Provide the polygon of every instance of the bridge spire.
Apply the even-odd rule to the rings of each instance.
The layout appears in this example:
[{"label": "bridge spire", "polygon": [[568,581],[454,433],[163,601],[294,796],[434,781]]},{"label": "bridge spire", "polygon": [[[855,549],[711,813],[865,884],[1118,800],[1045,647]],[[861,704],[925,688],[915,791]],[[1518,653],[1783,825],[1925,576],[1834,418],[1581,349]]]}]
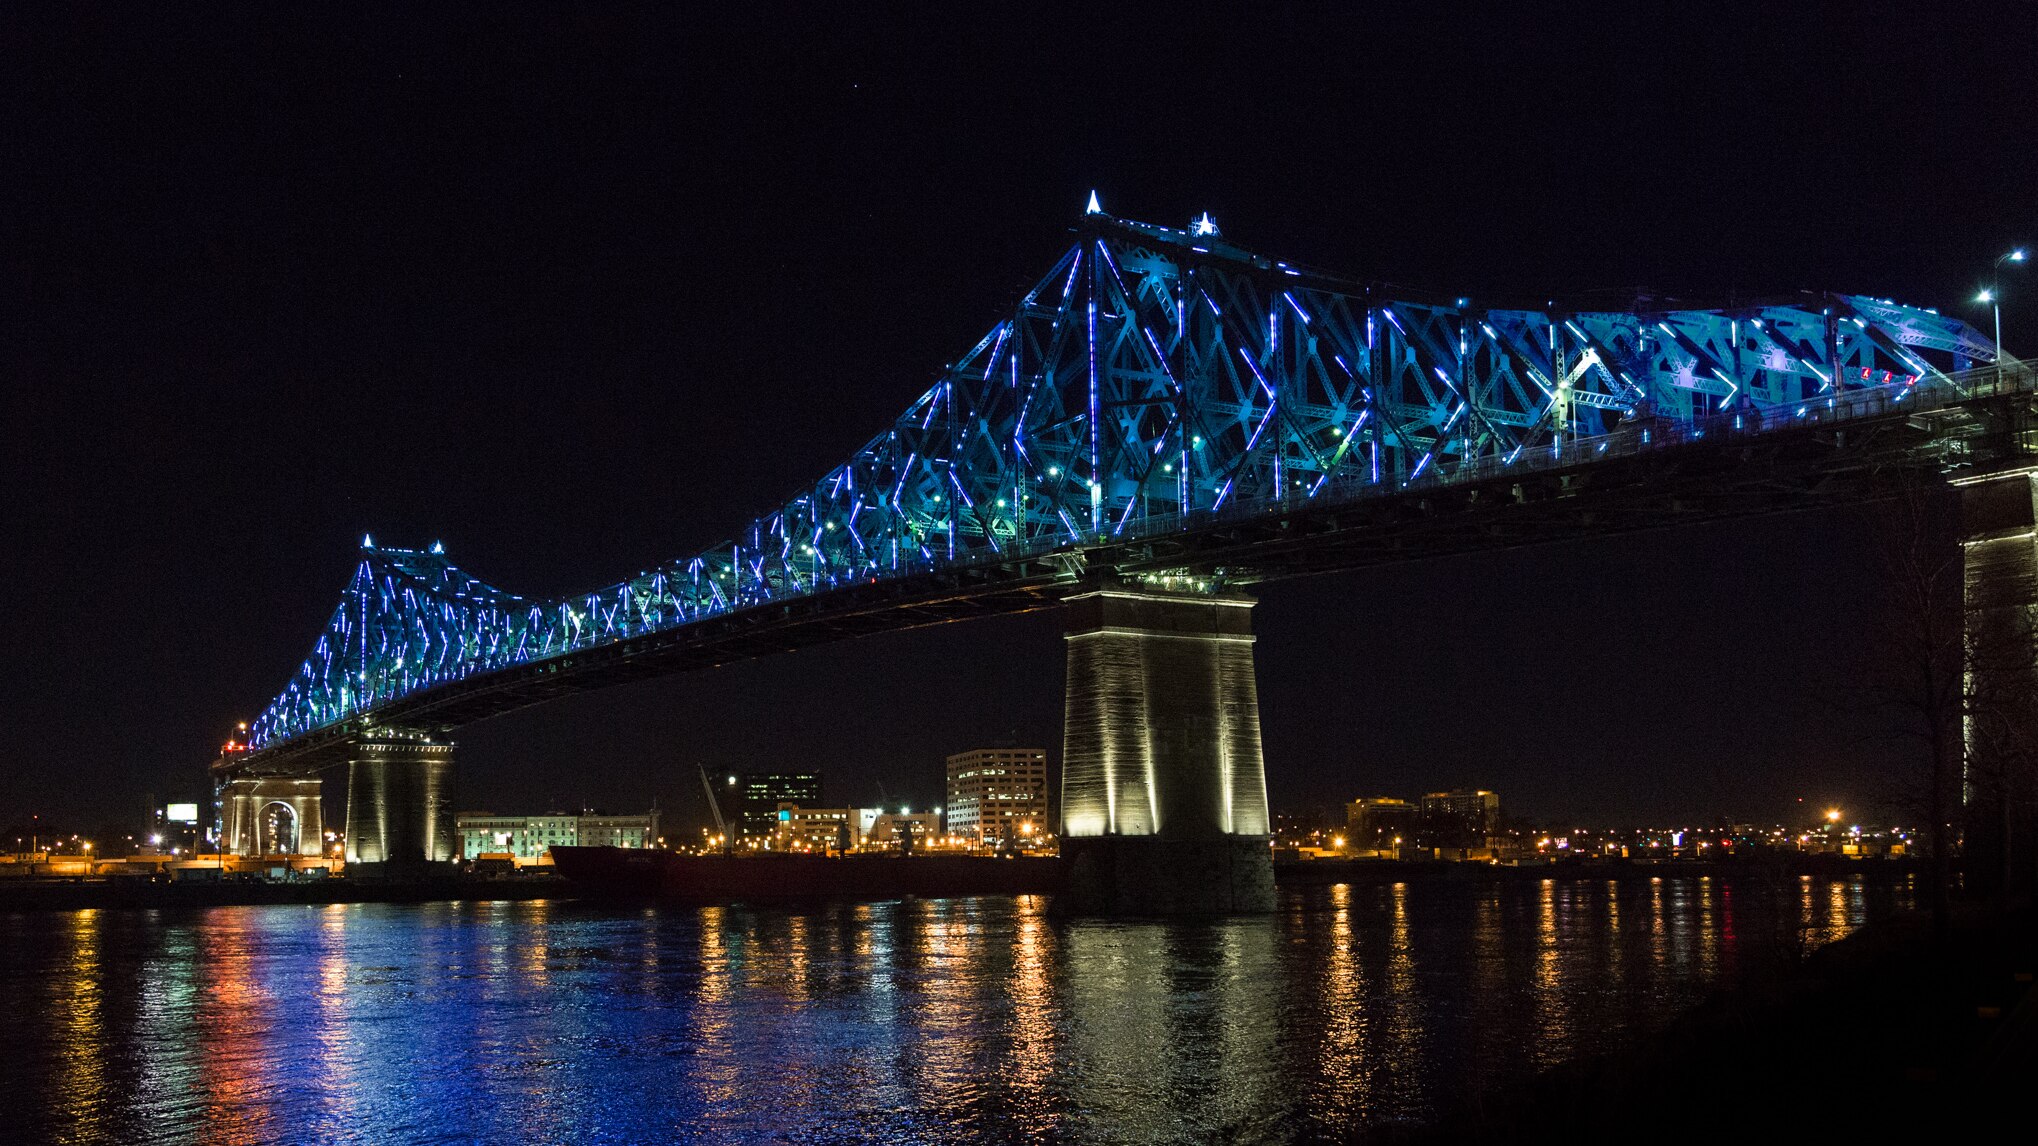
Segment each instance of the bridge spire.
[{"label": "bridge spire", "polygon": [[1085,214],[1095,215],[1104,213],[1100,205],[1097,192],[1093,189],[1089,195],[1088,202],[1085,210]]}]

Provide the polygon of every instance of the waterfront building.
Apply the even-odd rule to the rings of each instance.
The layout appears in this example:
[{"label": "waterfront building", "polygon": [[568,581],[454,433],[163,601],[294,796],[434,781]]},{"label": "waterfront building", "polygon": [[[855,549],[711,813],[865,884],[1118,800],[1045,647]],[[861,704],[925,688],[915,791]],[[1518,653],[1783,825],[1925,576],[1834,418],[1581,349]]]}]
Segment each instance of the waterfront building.
[{"label": "waterfront building", "polygon": [[783,805],[815,807],[822,803],[822,778],[818,772],[755,772],[742,774],[737,792],[738,800],[737,812],[738,834],[744,837],[768,838],[778,829],[778,809]]},{"label": "waterfront building", "polygon": [[1018,842],[1047,832],[1048,816],[1046,751],[1035,748],[996,748],[969,750],[946,758],[946,833],[966,839],[973,845],[988,845],[1006,841]]},{"label": "waterfront building", "polygon": [[941,833],[940,815],[932,811],[917,813],[889,813],[865,808],[863,812],[874,812],[861,846],[874,849],[896,849],[900,847],[907,832],[911,831],[914,849],[936,848]]},{"label": "waterfront building", "polygon": [[654,847],[658,839],[658,810],[639,815],[611,815],[590,810],[578,815],[561,813],[503,815],[482,811],[460,813],[456,818],[462,858],[470,861],[483,854],[507,854],[524,863],[542,861],[552,846],[606,846],[636,848]]},{"label": "waterfront building", "polygon": [[1418,843],[1442,858],[1475,858],[1473,853],[1487,851],[1492,845],[1490,840],[1497,832],[1499,801],[1497,793],[1485,790],[1456,790],[1428,794],[1421,797],[1418,815]]},{"label": "waterfront building", "polygon": [[771,837],[771,846],[777,850],[841,851],[860,847],[864,836],[867,814],[874,821],[875,811],[855,808],[805,808],[792,804],[782,804],[777,811],[777,826]]},{"label": "waterfront building", "polygon": [[1403,846],[1412,846],[1417,835],[1418,807],[1406,800],[1386,797],[1360,798],[1346,805],[1346,853],[1394,857]]}]

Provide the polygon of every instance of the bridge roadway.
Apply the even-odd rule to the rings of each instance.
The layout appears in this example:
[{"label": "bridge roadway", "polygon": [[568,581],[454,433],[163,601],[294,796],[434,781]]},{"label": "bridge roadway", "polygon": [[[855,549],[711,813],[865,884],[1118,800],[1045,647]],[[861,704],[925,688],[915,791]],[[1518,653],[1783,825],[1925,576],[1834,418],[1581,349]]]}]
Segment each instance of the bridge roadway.
[{"label": "bridge roadway", "polygon": [[2038,373],[2028,361],[1966,370],[1942,390],[1895,402],[1887,391],[1857,391],[1805,416],[1762,426],[1730,414],[1660,432],[1645,444],[1636,429],[1572,441],[1557,453],[1539,452],[1510,465],[1397,490],[1357,485],[1340,497],[1294,498],[1282,505],[1148,522],[1137,536],[1015,560],[983,559],[745,608],[677,627],[441,685],[384,703],[368,718],[348,720],[232,760],[233,768],[282,775],[308,775],[343,762],[347,744],[367,728],[390,726],[447,730],[563,696],[883,632],[1057,606],[1075,588],[1094,578],[1183,578],[1234,587],[1382,564],[1860,502],[1886,496],[1895,472],[1976,473],[2026,456],[2038,442]]}]

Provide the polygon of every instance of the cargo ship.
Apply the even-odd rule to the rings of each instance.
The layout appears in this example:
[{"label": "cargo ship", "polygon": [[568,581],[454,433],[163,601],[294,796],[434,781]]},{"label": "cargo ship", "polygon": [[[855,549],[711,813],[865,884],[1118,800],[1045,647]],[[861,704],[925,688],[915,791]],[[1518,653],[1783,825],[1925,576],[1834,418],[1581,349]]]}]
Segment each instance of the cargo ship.
[{"label": "cargo ship", "polygon": [[810,854],[688,855],[661,850],[590,846],[555,846],[550,850],[556,870],[586,896],[700,903],[774,902],[832,899],[940,898],[961,896],[1050,894],[1064,883],[1064,863],[1057,857],[995,857],[947,854],[819,856]]}]

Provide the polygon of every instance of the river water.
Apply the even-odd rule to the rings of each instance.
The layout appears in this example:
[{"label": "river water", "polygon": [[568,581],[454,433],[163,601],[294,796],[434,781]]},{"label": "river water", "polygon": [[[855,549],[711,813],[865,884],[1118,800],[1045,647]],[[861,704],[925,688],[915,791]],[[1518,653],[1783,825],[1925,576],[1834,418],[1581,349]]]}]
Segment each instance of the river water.
[{"label": "river water", "polygon": [[1702,996],[1709,982],[1912,906],[1909,884],[1718,878],[1418,882],[1288,890],[1274,916],[1199,922],[1064,920],[1039,898],[906,901],[784,909],[599,907],[566,902],[232,907],[179,912],[102,911],[0,915],[0,1141],[645,1143],[675,1141],[1308,1141],[1430,1119],[1571,1057],[1616,1050]]}]

